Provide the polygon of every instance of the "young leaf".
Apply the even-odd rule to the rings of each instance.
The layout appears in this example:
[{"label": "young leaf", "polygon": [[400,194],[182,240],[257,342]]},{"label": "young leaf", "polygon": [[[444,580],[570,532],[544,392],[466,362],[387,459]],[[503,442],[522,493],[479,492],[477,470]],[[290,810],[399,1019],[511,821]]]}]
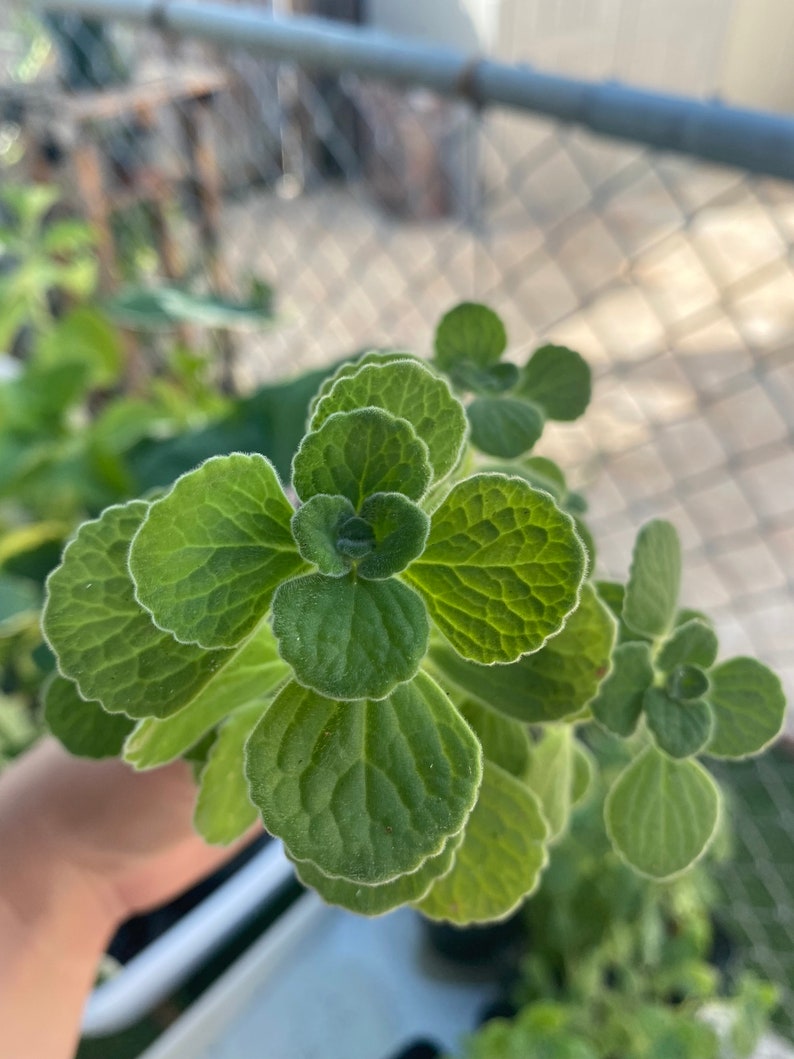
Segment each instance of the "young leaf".
[{"label": "young leaf", "polygon": [[344,496],[358,509],[366,498],[377,492],[399,492],[412,499],[421,499],[429,486],[432,476],[427,447],[417,436],[411,424],[378,408],[360,408],[346,412],[338,412],[325,419],[321,426],[304,437],[293,461],[293,483],[295,490],[304,502],[317,494]]},{"label": "young leaf", "polygon": [[654,520],[647,523],[640,529],[634,548],[623,608],[623,619],[632,630],[653,639],[664,636],[672,626],[675,615],[681,580],[681,550],[677,532],[672,524],[663,520]]},{"label": "young leaf", "polygon": [[72,755],[97,759],[119,755],[125,739],[136,723],[125,715],[107,713],[98,701],[85,701],[80,695],[74,683],[57,674],[48,683],[44,696],[44,719],[49,730]]},{"label": "young leaf", "polygon": [[681,759],[697,754],[708,742],[713,726],[712,711],[705,701],[697,699],[683,703],[673,698],[662,688],[652,687],[645,692],[643,703],[647,723],[659,748],[674,758]]},{"label": "young leaf", "polygon": [[570,725],[547,725],[537,742],[532,745],[526,782],[537,798],[549,827],[548,842],[554,842],[566,829],[571,810],[574,773],[573,729]]},{"label": "young leaf", "polygon": [[589,702],[608,668],[615,635],[615,622],[590,585],[584,584],[578,607],[568,618],[563,629],[539,650],[508,665],[486,666],[465,660],[444,644],[432,644],[429,656],[447,678],[468,694],[501,712],[524,722],[537,723],[559,720],[576,714]]},{"label": "young leaf", "polygon": [[509,662],[538,649],[561,628],[568,614],[575,608],[586,565],[585,552],[569,517],[559,510],[548,495],[534,490],[522,479],[493,474],[479,474],[455,485],[434,513],[426,549],[404,574],[422,593],[431,615],[454,649],[464,657],[482,663]]},{"label": "young leaf", "polygon": [[139,770],[158,767],[186,753],[237,706],[263,697],[273,690],[289,674],[289,666],[278,657],[277,645],[269,626],[265,623],[240,649],[229,653],[229,662],[217,671],[186,707],[173,715],[160,719],[151,717],[141,721],[126,741],[123,758]]},{"label": "young leaf", "polygon": [[339,378],[330,391],[316,406],[310,429],[316,431],[331,414],[372,406],[385,410],[393,416],[408,420],[418,436],[427,446],[435,480],[443,478],[457,465],[466,439],[467,423],[463,406],[452,394],[446,381],[418,361],[404,360],[384,364],[368,364],[357,370],[355,374]]},{"label": "young leaf", "polygon": [[279,583],[306,566],[295,548],[289,525],[294,510],[285,496],[272,465],[261,454],[238,454],[211,458],[195,470],[180,477],[167,495],[153,503],[130,548],[129,567],[136,589],[136,598],[152,615],[158,626],[171,632],[179,641],[213,648],[235,646],[259,624],[268,609],[273,592]]},{"label": "young leaf", "polygon": [[682,664],[676,666],[668,677],[666,687],[672,698],[682,701],[687,701],[701,698],[706,695],[710,685],[708,677],[698,665]]},{"label": "young leaf", "polygon": [[632,734],[642,711],[644,694],[654,681],[654,673],[649,645],[642,642],[631,642],[618,645],[612,656],[612,668],[600,686],[597,694],[590,704],[590,708],[595,718],[607,729],[617,735],[627,737]]},{"label": "young leaf", "polygon": [[467,411],[471,432],[470,442],[483,453],[504,459],[517,458],[531,449],[541,436],[545,421],[539,409],[530,403],[516,398],[502,397],[478,397],[468,405]]},{"label": "young leaf", "polygon": [[702,620],[694,618],[675,628],[658,653],[656,660],[659,669],[666,673],[671,673],[678,665],[694,665],[708,670],[716,660],[718,649],[718,641],[714,630]]},{"label": "young leaf", "polygon": [[540,406],[548,418],[560,421],[572,421],[582,415],[590,401],[591,391],[591,374],[589,366],[579,354],[563,346],[546,345],[536,350],[522,371],[522,377],[515,391],[517,395],[527,398]]},{"label": "young leaf", "polygon": [[108,508],[99,519],[84,524],[65,551],[60,566],[50,575],[42,625],[46,637],[57,657],[61,672],[76,683],[81,695],[87,700],[98,700],[109,713],[126,713],[132,717],[166,717],[187,706],[234,654],[226,651],[206,651],[196,646],[181,644],[153,624],[150,617],[136,602],[126,563],[130,541],[145,517],[148,505],[138,500],[125,505]]},{"label": "young leaf", "polygon": [[366,698],[381,699],[399,684],[414,676],[426,652],[429,629],[426,611],[421,599],[413,590],[395,579],[378,581],[361,579],[352,574],[338,579],[313,574],[289,580],[280,586],[273,599],[273,630],[278,640],[281,655],[292,667],[299,683],[331,698],[348,699]]},{"label": "young leaf", "polygon": [[382,884],[419,869],[429,857],[440,855],[450,837],[461,830],[475,802],[481,778],[481,752],[477,740],[442,690],[426,674],[418,673],[414,680],[395,689],[385,700],[344,702],[330,700],[292,682],[278,695],[253,732],[246,747],[246,768],[251,794],[268,830],[282,838],[292,858],[307,862],[326,875],[366,885]]},{"label": "young leaf", "polygon": [[736,657],[722,663],[710,671],[711,688],[707,696],[714,714],[714,731],[707,749],[709,754],[716,757],[741,758],[759,753],[779,735],[784,720],[786,704],[784,692],[779,678],[759,661],[746,657]]},{"label": "young leaf", "polygon": [[309,422],[311,422],[318,404],[330,391],[339,379],[349,377],[356,374],[361,368],[371,364],[378,365],[383,365],[406,360],[416,362],[417,358],[414,354],[406,351],[392,350],[371,350],[356,358],[345,362],[323,380],[309,407]]},{"label": "young leaf", "polygon": [[437,328],[435,336],[435,361],[440,369],[447,371],[462,363],[467,363],[481,367],[486,367],[499,361],[507,346],[507,335],[502,321],[494,311],[482,304],[465,302],[458,305],[444,315]]},{"label": "young leaf", "polygon": [[355,510],[350,500],[344,496],[317,494],[309,498],[292,517],[291,526],[294,540],[302,558],[318,567],[320,573],[330,576],[342,576],[350,570],[353,561],[350,557],[339,552],[337,543],[342,526],[355,516]]},{"label": "young leaf", "polygon": [[657,880],[667,879],[687,869],[705,852],[717,829],[720,808],[719,789],[707,771],[694,760],[676,761],[650,746],[624,770],[610,791],[605,804],[605,819],[609,836],[616,850],[627,863],[641,874]]},{"label": "young leaf", "polygon": [[374,549],[357,564],[357,571],[360,577],[372,579],[384,579],[405,569],[424,550],[430,527],[430,519],[421,509],[399,493],[375,493],[362,504],[360,515],[372,529],[374,537]]},{"label": "young leaf", "polygon": [[426,916],[460,925],[504,919],[536,888],[547,859],[546,845],[547,826],[535,796],[523,783],[491,762],[485,762],[479,799],[466,825],[463,841],[457,852],[453,869],[433,885],[429,893],[415,906]]},{"label": "young leaf", "polygon": [[460,712],[470,725],[480,741],[484,757],[512,775],[523,779],[529,764],[530,750],[530,741],[527,726],[473,699],[469,698],[460,705]]},{"label": "young leaf", "polygon": [[199,789],[194,815],[194,823],[197,830],[208,843],[227,846],[246,832],[257,821],[257,811],[249,799],[244,769],[244,745],[265,710],[263,703],[256,702],[236,710],[222,726],[211,748],[205,765],[200,774]]},{"label": "young leaf", "polygon": [[457,849],[463,838],[463,831],[449,839],[440,854],[430,857],[414,872],[402,875],[392,881],[377,885],[364,885],[344,879],[326,876],[308,861],[293,861],[298,878],[306,885],[313,887],[327,903],[340,906],[354,913],[370,916],[378,916],[406,904],[420,900],[427,894],[433,884],[450,870],[454,862]]}]

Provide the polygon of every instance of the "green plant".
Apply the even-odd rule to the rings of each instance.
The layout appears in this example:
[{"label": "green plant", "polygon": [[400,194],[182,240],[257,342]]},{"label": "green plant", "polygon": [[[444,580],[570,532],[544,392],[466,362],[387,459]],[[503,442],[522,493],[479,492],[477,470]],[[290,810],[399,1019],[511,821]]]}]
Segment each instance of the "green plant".
[{"label": "green plant", "polygon": [[0,213],[5,214],[0,233],[0,351],[8,349],[23,326],[45,331],[54,323],[50,299],[56,291],[77,299],[86,298],[94,289],[97,273],[94,252],[94,236],[89,226],[82,221],[70,218],[50,220],[49,213],[61,197],[58,189],[49,185],[9,185],[0,190]]},{"label": "green plant", "polygon": [[684,875],[666,883],[654,883],[631,870],[613,851],[603,824],[603,803],[608,787],[630,758],[626,744],[589,725],[582,732],[598,763],[597,778],[572,814],[569,830],[557,846],[539,889],[522,910],[525,941],[520,974],[513,995],[518,1008],[514,1018],[492,1020],[463,1043],[464,1059],[546,1059],[550,1056],[613,1059],[747,1059],[754,1051],[776,998],[775,988],[734,968],[735,958],[722,968],[712,962],[719,898],[710,873],[710,860],[727,856],[730,841],[725,822],[709,856]]},{"label": "green plant", "polygon": [[591,378],[582,357],[563,347],[544,346],[521,368],[503,360],[507,337],[497,316],[483,306],[464,303],[440,322],[431,365],[401,351],[370,353],[338,369],[320,388],[292,464],[288,493],[270,462],[256,452],[213,458],[178,479],[166,496],[112,507],[80,529],[50,579],[43,625],[61,671],[48,688],[48,722],[72,749],[99,756],[120,753],[137,768],[152,768],[201,746],[204,754],[196,813],[197,828],[212,842],[231,842],[260,814],[268,830],[281,837],[301,877],[331,902],[371,915],[411,902],[427,915],[461,924],[505,917],[532,892],[595,767],[574,735],[592,717],[623,740],[630,759],[611,785],[605,804],[606,827],[613,850],[637,872],[657,880],[675,876],[697,861],[713,840],[720,817],[720,792],[697,754],[734,757],[758,752],[778,734],[785,704],[778,678],[752,658],[716,663],[717,639],[707,618],[678,606],[682,556],[673,526],[657,520],[642,528],[626,586],[591,581],[592,544],[581,519],[583,503],[553,462],[530,454],[547,419],[574,420],[588,405]]}]

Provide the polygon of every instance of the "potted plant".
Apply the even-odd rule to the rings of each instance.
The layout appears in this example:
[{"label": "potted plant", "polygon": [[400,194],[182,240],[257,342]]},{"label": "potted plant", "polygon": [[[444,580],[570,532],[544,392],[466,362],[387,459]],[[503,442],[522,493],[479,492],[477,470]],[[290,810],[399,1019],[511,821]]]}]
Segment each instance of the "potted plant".
[{"label": "potted plant", "polygon": [[[590,372],[578,353],[544,345],[521,368],[502,358],[508,342],[500,319],[484,306],[467,303],[448,312],[438,327],[431,364],[402,351],[370,352],[339,368],[318,390],[286,484],[258,451],[214,457],[180,477],[165,495],[113,506],[79,529],[49,581],[42,626],[60,669],[46,695],[47,722],[72,750],[95,756],[119,753],[136,768],[152,768],[185,754],[200,764],[195,824],[209,842],[231,843],[258,817],[281,840],[301,879],[329,902],[368,916],[409,904],[430,918],[462,925],[505,919],[535,891],[588,785],[603,784],[604,835],[616,858],[639,876],[659,881],[678,877],[705,855],[718,831],[723,796],[701,758],[739,758],[762,751],[780,731],[786,703],[778,678],[754,658],[719,659],[717,637],[706,615],[679,606],[682,558],[674,526],[653,520],[638,533],[626,584],[593,581],[594,545],[583,520],[584,504],[555,463],[531,454],[547,420],[575,420],[590,401]],[[604,770],[577,735],[586,723],[608,731],[625,756],[620,769]]]}]

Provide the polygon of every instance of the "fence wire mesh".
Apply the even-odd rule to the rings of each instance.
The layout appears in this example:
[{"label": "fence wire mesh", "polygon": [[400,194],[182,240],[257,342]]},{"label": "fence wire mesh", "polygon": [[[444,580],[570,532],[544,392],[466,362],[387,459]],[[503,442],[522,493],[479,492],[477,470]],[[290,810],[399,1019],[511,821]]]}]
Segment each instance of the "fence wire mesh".
[{"label": "fence wire mesh", "polygon": [[[580,350],[595,371],[594,401],[583,423],[548,429],[541,444],[587,492],[602,574],[622,576],[638,524],[655,515],[673,520],[685,542],[687,603],[714,614],[725,654],[753,652],[783,675],[790,699],[794,690],[794,262],[794,186],[618,143],[533,117],[441,99],[422,89],[401,90],[348,75],[331,77],[231,49],[220,50],[148,31],[124,31],[120,51],[133,82],[104,93],[118,102],[83,119],[64,109],[53,57],[18,9],[2,39],[5,80],[0,149],[26,175],[44,163],[78,211],[107,220],[114,240],[110,282],[126,269],[175,271],[208,268],[196,233],[196,174],[215,180],[218,199],[206,282],[243,292],[254,276],[274,285],[279,310],[275,327],[236,341],[235,374],[241,387],[333,361],[367,346],[399,346],[429,354],[432,330],[442,312],[464,298],[488,302],[504,316],[516,357],[547,338]],[[724,878],[731,914],[751,943],[755,964],[784,988],[783,1025],[794,1030],[794,791],[790,758],[783,754],[724,772],[736,789],[739,862]],[[142,238],[134,189],[141,179],[160,189],[177,263],[166,261],[156,235]],[[76,147],[94,150],[100,171],[90,190],[75,169]],[[127,191],[113,211],[96,198]]]}]

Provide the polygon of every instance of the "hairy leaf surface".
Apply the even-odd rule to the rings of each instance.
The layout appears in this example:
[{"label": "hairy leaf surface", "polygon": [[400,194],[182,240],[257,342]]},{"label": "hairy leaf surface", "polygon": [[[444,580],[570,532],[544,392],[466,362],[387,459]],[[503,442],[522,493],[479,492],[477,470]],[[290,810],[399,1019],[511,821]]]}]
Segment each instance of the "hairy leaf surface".
[{"label": "hairy leaf surface", "polygon": [[651,687],[646,691],[643,702],[646,720],[659,748],[674,758],[680,759],[692,756],[700,752],[709,740],[713,725],[712,712],[708,704],[700,699],[684,702],[676,701],[663,688]]},{"label": "hairy leaf surface", "polygon": [[419,869],[429,857],[440,855],[450,837],[460,832],[474,805],[481,778],[481,751],[475,736],[441,689],[421,672],[410,683],[402,685],[383,701],[333,701],[295,683],[288,684],[264,715],[249,740],[246,752],[246,769],[252,797],[268,830],[282,838],[292,858],[309,863],[326,875],[366,885],[382,884]]},{"label": "hairy leaf surface", "polygon": [[434,514],[426,549],[404,574],[422,593],[432,618],[455,650],[464,657],[480,663],[509,662],[538,649],[559,630],[576,605],[586,565],[586,555],[569,517],[561,512],[547,494],[532,489],[523,479],[494,474],[479,474],[456,484]]},{"label": "hairy leaf surface", "polygon": [[650,746],[623,771],[610,791],[605,806],[605,816],[608,833],[616,850],[630,866],[642,874],[658,880],[669,878],[685,870],[701,856],[713,838],[718,824],[720,807],[719,790],[709,773],[693,760],[676,761]]},{"label": "hairy leaf surface", "polygon": [[337,579],[311,574],[283,583],[273,599],[273,628],[282,656],[292,667],[299,683],[333,699],[384,698],[396,685],[413,678],[426,652],[429,630],[426,611],[421,599],[411,588],[394,579],[378,581],[361,579],[352,574]]},{"label": "hairy leaf surface", "polygon": [[608,668],[616,627],[613,619],[590,585],[583,585],[578,608],[569,616],[563,629],[538,651],[508,665],[486,666],[463,659],[446,645],[432,644],[429,655],[446,677],[467,693],[503,713],[529,723],[553,721],[576,714],[591,700]]},{"label": "hairy leaf surface", "polygon": [[512,775],[523,779],[529,765],[530,741],[527,726],[516,720],[469,697],[460,705],[460,712],[470,725],[480,741],[485,759],[493,762]]},{"label": "hairy leaf surface", "polygon": [[264,623],[247,642],[235,651],[226,666],[217,672],[186,708],[171,716],[163,718],[147,718],[141,721],[127,739],[123,758],[139,770],[158,767],[184,754],[238,706],[263,697],[273,690],[290,672],[288,665],[279,656],[275,639],[268,625]]},{"label": "hairy leaf surface", "polygon": [[367,364],[351,375],[339,378],[328,394],[318,402],[310,426],[311,431],[317,430],[331,414],[372,406],[383,409],[393,416],[408,420],[418,436],[427,445],[435,480],[445,477],[458,463],[466,437],[467,423],[463,406],[452,394],[446,381],[418,361],[402,360],[383,365]]},{"label": "hairy leaf surface", "polygon": [[504,459],[517,458],[530,450],[542,435],[545,420],[539,409],[530,403],[516,398],[502,397],[478,397],[467,406],[467,413],[471,430],[471,443],[483,453]]},{"label": "hairy leaf surface", "polygon": [[136,723],[124,714],[112,714],[105,711],[98,701],[85,701],[80,695],[74,682],[56,674],[48,683],[44,696],[44,720],[51,733],[75,756],[98,759],[119,755],[125,739]]},{"label": "hairy leaf surface", "polygon": [[635,544],[623,606],[623,619],[632,630],[651,638],[657,638],[666,634],[673,624],[680,587],[682,562],[679,538],[673,525],[663,520],[654,520],[645,524],[640,530]]},{"label": "hairy leaf surface", "polygon": [[460,926],[506,918],[537,886],[547,859],[546,845],[547,826],[535,796],[523,783],[491,762],[486,761],[479,798],[466,826],[463,841],[457,852],[452,870],[434,884],[427,896],[417,904],[419,911],[433,919],[446,920]]},{"label": "hairy leaf surface", "polygon": [[317,867],[308,862],[294,860],[296,873],[303,883],[314,888],[327,903],[340,906],[354,913],[370,916],[378,916],[403,905],[418,901],[428,893],[432,885],[449,871],[453,865],[457,849],[463,838],[463,832],[451,837],[440,854],[428,858],[417,870],[380,885],[364,885],[339,878],[332,878],[323,874]]},{"label": "hairy leaf surface", "polygon": [[643,642],[622,643],[615,649],[612,658],[612,668],[600,686],[597,694],[590,704],[590,709],[597,720],[610,731],[625,738],[632,734],[642,711],[644,695],[654,679],[654,672],[649,645]]},{"label": "hairy leaf surface", "polygon": [[331,415],[304,437],[293,461],[293,486],[303,501],[319,494],[326,494],[347,497],[357,511],[365,499],[374,493],[395,491],[415,500],[424,496],[432,477],[427,446],[417,435],[407,419],[396,417],[381,409],[364,407]]},{"label": "hairy leaf surface", "polygon": [[150,615],[138,605],[126,566],[130,541],[145,517],[148,505],[140,500],[107,509],[99,519],[84,524],[65,551],[62,562],[48,579],[48,596],[43,615],[43,628],[64,675],[75,681],[83,698],[100,701],[108,712],[124,712],[133,717],[166,717],[186,707],[233,657],[232,651],[206,651],[198,646],[179,643],[152,623]]},{"label": "hairy leaf surface", "polygon": [[260,701],[243,707],[234,712],[221,727],[200,775],[199,789],[194,815],[194,823],[199,833],[209,844],[228,845],[246,832],[257,820],[257,810],[250,801],[244,769],[244,745],[260,718],[265,707]]},{"label": "hairy leaf surface", "polygon": [[714,715],[714,731],[708,746],[708,753],[715,757],[740,758],[759,753],[779,735],[784,720],[786,704],[782,685],[778,677],[759,661],[746,657],[736,657],[720,664],[710,671],[711,688],[707,695]]},{"label": "hairy leaf surface", "polygon": [[261,454],[238,454],[211,458],[193,471],[179,478],[167,496],[153,503],[130,548],[129,567],[136,589],[136,598],[152,614],[156,623],[181,641],[214,648],[235,646],[258,625],[267,612],[273,592],[279,583],[305,567],[295,547],[289,524],[294,510],[284,494],[273,466]]}]

